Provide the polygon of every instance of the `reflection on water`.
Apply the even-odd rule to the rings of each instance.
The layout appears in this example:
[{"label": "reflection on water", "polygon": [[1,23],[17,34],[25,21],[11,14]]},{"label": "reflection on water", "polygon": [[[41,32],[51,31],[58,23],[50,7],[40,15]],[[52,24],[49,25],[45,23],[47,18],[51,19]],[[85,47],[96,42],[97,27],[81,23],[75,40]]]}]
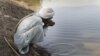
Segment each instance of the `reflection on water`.
[{"label": "reflection on water", "polygon": [[[53,48],[48,46],[50,46],[50,43],[59,43],[59,42],[71,44],[76,47],[77,47],[77,48],[76,52],[75,52],[70,55],[67,56],[100,56],[100,47],[99,49],[100,45],[100,6],[84,6],[82,7],[66,7],[58,8],[54,8],[56,14],[54,18],[54,20],[56,23],[56,25],[54,27],[50,28],[47,34],[47,36],[44,41],[43,43],[45,47],[46,46],[52,49]],[[65,50],[67,48],[66,46]]]}]

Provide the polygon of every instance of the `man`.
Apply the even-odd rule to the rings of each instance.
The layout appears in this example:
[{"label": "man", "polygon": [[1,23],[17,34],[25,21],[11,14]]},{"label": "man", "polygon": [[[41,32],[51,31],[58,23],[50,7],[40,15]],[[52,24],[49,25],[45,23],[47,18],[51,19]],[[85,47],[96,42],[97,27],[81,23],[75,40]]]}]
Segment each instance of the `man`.
[{"label": "man", "polygon": [[42,8],[42,10],[41,8],[39,12],[27,17],[25,17],[23,21],[19,24],[15,34],[14,37],[14,42],[16,46],[21,54],[25,54],[29,52],[29,48],[30,44],[31,43],[35,44],[42,41],[44,36],[45,36],[47,28],[49,27],[47,26],[53,26],[55,24],[51,19],[53,18],[54,12],[52,8]]}]

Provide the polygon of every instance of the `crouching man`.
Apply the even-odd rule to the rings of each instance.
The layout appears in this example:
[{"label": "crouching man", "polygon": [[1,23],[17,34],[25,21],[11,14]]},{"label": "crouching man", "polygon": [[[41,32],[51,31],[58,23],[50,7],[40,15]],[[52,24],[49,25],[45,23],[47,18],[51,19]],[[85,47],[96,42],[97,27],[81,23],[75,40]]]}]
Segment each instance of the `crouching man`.
[{"label": "crouching man", "polygon": [[14,35],[14,43],[18,49],[21,54],[25,54],[29,52],[29,47],[30,45],[28,44],[33,43],[34,44],[42,41],[44,36],[45,36],[47,28],[49,27],[47,26],[52,26],[56,23],[51,20],[53,18],[54,12],[52,8],[43,8],[41,9],[40,10],[40,11],[36,13],[35,13],[32,15],[25,18],[24,17],[24,21],[23,19],[20,24],[18,26],[16,31]]}]

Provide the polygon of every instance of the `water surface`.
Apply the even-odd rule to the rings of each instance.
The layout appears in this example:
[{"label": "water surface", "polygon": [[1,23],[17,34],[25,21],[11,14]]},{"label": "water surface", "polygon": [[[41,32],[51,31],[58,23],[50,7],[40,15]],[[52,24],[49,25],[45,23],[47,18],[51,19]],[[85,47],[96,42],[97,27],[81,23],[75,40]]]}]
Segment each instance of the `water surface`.
[{"label": "water surface", "polygon": [[[56,23],[57,24],[53,27],[49,28],[47,35],[48,36],[44,38],[43,46],[44,45],[49,51],[50,47],[52,50],[52,46],[51,48],[50,46],[52,42],[52,44],[61,42],[63,43],[67,43],[70,44],[76,48],[70,47],[70,49],[68,48],[69,51],[67,52],[70,53],[72,49],[73,50],[74,50],[76,51],[71,54],[67,56],[100,56],[100,6],[83,6],[81,7],[66,7],[54,8],[55,12],[55,15],[54,20]],[[65,49],[67,48],[66,46]]]}]

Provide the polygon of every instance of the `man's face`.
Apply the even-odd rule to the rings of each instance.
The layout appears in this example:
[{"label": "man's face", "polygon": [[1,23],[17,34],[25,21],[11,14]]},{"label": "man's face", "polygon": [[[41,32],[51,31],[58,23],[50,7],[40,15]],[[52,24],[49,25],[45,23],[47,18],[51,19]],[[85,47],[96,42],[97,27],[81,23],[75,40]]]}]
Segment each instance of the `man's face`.
[{"label": "man's face", "polygon": [[52,18],[48,18],[50,19],[42,19],[44,23],[45,26],[54,26],[55,22],[52,21]]}]

